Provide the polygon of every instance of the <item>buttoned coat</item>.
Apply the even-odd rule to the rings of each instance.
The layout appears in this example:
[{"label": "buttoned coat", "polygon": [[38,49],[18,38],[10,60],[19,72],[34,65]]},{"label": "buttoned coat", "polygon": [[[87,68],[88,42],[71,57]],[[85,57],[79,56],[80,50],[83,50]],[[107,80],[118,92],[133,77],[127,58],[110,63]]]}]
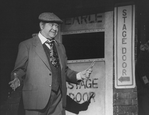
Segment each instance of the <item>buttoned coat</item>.
[{"label": "buttoned coat", "polygon": [[[46,55],[41,42],[37,34],[34,37],[24,41],[19,44],[17,59],[16,60],[14,69],[12,72],[12,79],[14,78],[13,74],[14,72],[17,73],[17,77],[21,80],[23,79],[23,85],[24,85],[22,90],[23,94],[23,98],[24,108],[27,109],[32,109],[34,110],[39,109],[39,110],[44,108],[47,104],[50,96],[51,91],[52,79],[52,74],[50,66]],[[56,41],[56,46],[60,62],[61,72],[61,77],[62,85],[61,83],[62,95],[63,105],[65,108],[66,104],[66,94],[67,90],[66,85],[66,81],[74,83],[77,83],[76,74],[77,72],[74,71],[67,67],[67,58],[64,46],[60,43]],[[24,79],[21,77],[25,77]]]}]

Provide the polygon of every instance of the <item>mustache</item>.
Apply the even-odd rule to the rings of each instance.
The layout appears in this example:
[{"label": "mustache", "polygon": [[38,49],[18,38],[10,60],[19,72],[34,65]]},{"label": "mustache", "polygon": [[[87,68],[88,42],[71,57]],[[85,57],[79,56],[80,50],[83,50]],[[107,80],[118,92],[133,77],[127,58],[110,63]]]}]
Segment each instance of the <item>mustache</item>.
[{"label": "mustache", "polygon": [[51,32],[55,32],[56,34],[57,30],[55,30],[51,29],[51,30],[48,31]]}]

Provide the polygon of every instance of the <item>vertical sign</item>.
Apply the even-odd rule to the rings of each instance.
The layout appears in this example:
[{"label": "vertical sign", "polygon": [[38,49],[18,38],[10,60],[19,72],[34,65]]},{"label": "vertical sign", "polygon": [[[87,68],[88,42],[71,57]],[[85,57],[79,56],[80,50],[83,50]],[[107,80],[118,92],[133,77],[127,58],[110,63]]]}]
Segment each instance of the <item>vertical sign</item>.
[{"label": "vertical sign", "polygon": [[133,5],[128,5],[126,6],[121,6],[115,7],[115,12],[114,10],[115,16],[115,53],[115,87],[118,88],[134,88],[135,86],[135,75],[134,73],[135,69],[135,65],[134,67],[135,60],[134,56],[135,56],[134,52],[135,46],[134,47],[135,39],[134,41],[135,21],[135,6]]}]

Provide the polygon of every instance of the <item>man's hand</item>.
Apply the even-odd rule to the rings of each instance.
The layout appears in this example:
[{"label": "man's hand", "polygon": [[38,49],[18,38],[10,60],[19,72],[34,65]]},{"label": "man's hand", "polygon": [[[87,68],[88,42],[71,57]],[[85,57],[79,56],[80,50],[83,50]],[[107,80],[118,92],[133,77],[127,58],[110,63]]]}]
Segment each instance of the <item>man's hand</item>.
[{"label": "man's hand", "polygon": [[[13,79],[15,80],[10,81],[9,83],[11,88],[15,91],[16,88],[20,86],[20,80],[16,77]],[[15,75],[15,73],[13,74]]]},{"label": "man's hand", "polygon": [[81,77],[81,79],[88,79],[90,76],[92,72],[92,68],[88,68],[90,69],[87,69],[83,71],[80,73]]},{"label": "man's hand", "polygon": [[82,80],[84,79],[88,79],[90,76],[93,70],[93,65],[94,67],[95,62],[93,62],[90,67],[85,70],[80,72],[80,76]]}]

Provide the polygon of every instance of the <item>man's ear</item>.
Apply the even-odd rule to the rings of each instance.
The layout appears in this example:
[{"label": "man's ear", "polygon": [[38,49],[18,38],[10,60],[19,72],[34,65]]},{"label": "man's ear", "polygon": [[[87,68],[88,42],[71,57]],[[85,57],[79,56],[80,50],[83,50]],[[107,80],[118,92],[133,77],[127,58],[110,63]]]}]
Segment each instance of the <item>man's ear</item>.
[{"label": "man's ear", "polygon": [[40,22],[39,24],[41,31],[44,27],[44,26],[42,22]]}]

